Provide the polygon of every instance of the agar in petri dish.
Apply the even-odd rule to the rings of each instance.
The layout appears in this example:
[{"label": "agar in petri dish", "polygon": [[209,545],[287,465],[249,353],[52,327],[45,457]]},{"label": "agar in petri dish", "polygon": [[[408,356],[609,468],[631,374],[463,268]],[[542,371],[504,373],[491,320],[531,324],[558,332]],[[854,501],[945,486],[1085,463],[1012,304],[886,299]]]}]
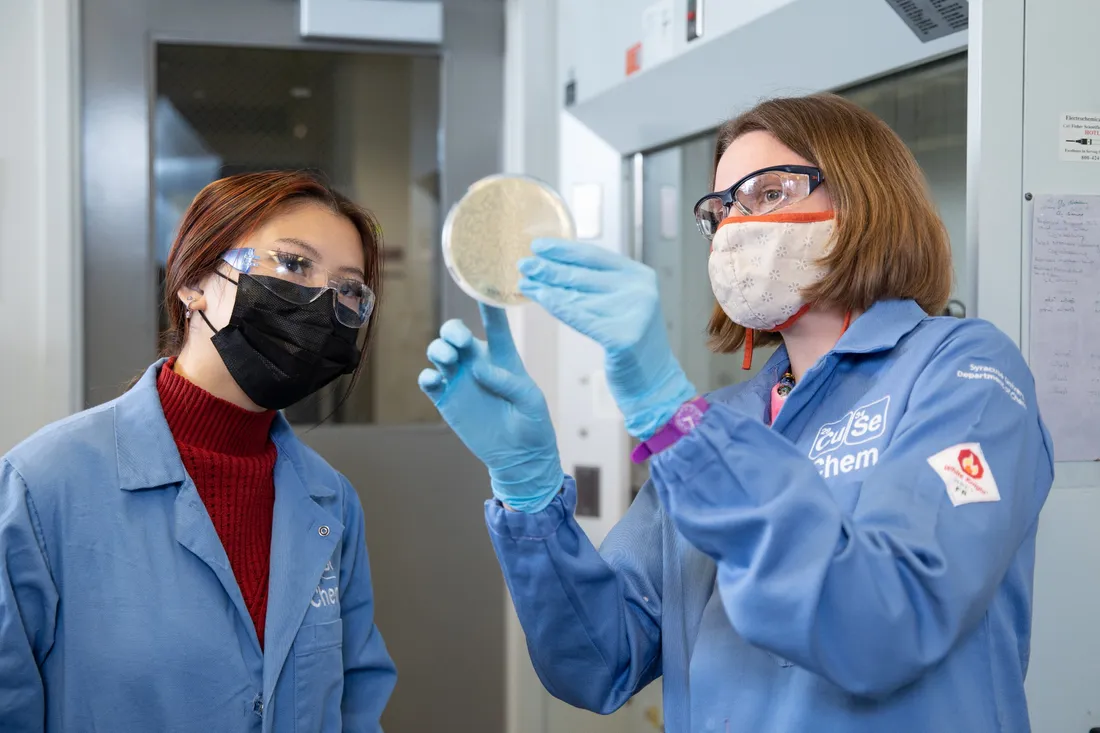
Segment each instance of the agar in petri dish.
[{"label": "agar in petri dish", "polygon": [[529,301],[518,290],[519,279],[518,261],[531,255],[531,241],[542,237],[570,239],[575,237],[574,223],[565,202],[550,186],[534,178],[516,175],[493,175],[475,182],[449,212],[442,232],[442,246],[445,264],[452,277],[463,291],[478,301],[500,307],[522,304]]}]

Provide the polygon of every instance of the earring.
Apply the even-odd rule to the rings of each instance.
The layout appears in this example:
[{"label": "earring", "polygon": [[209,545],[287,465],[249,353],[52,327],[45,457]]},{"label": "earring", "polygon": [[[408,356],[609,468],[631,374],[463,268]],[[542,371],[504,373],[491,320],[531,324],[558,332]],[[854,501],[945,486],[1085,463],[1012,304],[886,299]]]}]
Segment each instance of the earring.
[{"label": "earring", "polygon": [[191,304],[194,299],[193,296],[188,296],[186,299],[187,304],[186,307],[186,311],[185,320],[190,320],[192,316]]}]

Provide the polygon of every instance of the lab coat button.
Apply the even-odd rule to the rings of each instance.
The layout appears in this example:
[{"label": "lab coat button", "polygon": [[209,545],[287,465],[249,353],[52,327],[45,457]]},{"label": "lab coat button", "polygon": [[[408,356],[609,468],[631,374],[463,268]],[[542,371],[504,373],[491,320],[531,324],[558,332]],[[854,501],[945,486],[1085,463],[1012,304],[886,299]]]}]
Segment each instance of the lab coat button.
[{"label": "lab coat button", "polygon": [[319,535],[323,537],[327,537],[330,533],[330,528],[326,525],[321,525],[318,530]]}]

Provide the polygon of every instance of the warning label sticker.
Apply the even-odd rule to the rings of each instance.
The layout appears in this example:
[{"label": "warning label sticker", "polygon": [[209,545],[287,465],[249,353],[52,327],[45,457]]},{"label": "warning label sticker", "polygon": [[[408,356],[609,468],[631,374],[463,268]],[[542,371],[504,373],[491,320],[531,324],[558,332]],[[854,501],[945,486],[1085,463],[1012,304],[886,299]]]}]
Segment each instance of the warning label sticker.
[{"label": "warning label sticker", "polygon": [[928,42],[967,29],[969,17],[969,4],[967,0],[886,0],[921,42]]},{"label": "warning label sticker", "polygon": [[1066,113],[1062,115],[1061,122],[1059,140],[1060,159],[1065,161],[1080,162],[1095,162],[1100,163],[1100,112],[1094,113]]}]

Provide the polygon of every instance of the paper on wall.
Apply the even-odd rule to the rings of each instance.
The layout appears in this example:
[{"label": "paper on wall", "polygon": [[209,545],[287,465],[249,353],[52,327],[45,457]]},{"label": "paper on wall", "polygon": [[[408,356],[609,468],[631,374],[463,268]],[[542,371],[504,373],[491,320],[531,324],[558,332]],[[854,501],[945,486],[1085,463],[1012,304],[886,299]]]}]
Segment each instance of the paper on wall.
[{"label": "paper on wall", "polygon": [[1034,203],[1031,264],[1030,329],[1030,364],[1035,380],[1040,411],[1053,439],[1056,461],[1090,461],[1100,459],[1100,290],[1096,285],[1100,280],[1100,196],[1064,195],[1036,195]]}]

